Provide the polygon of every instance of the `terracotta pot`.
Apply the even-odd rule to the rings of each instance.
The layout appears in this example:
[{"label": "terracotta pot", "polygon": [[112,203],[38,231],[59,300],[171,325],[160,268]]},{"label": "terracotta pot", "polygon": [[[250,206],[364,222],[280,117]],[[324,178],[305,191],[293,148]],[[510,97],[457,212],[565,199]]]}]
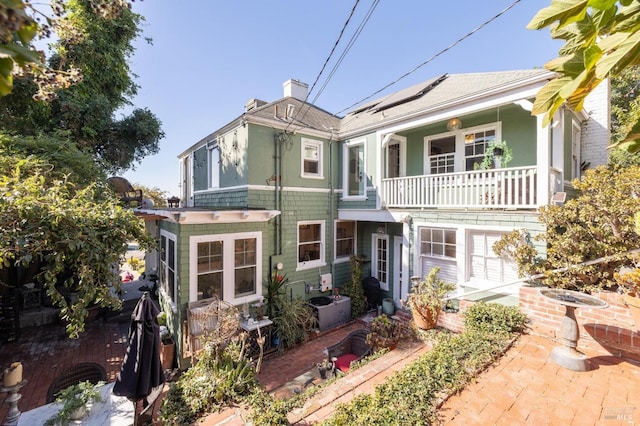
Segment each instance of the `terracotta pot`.
[{"label": "terracotta pot", "polygon": [[173,339],[161,342],[161,348],[160,357],[162,366],[164,370],[170,369],[174,368],[173,367],[175,355],[175,344]]},{"label": "terracotta pot", "polygon": [[625,302],[629,307],[631,313],[635,323],[636,331],[640,332],[640,297],[636,295],[625,294]]},{"label": "terracotta pot", "polygon": [[436,327],[439,311],[440,310],[436,311],[434,316],[431,310],[419,310],[411,308],[413,319],[417,327],[424,330],[428,330]]}]

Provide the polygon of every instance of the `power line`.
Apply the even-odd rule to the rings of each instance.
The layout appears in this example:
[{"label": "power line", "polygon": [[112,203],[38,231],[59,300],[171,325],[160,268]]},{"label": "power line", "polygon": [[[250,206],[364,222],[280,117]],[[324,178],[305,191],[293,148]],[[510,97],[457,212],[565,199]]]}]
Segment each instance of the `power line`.
[{"label": "power line", "polygon": [[[311,88],[307,93],[303,102],[306,103],[310,95],[321,76],[324,70],[336,49],[351,19],[355,12],[360,0],[356,0],[347,19],[346,20],[330,52],[317,76]],[[300,111],[298,111],[289,124],[285,127],[285,132],[296,118]],[[300,120],[304,119],[304,115]]]},{"label": "power line", "polygon": [[477,32],[484,27],[504,14],[521,1],[522,0],[516,0],[504,9],[466,34],[435,54],[431,57],[417,66],[368,96],[337,112],[336,115],[339,115],[344,112],[347,111],[378,94],[410,75],[425,65],[429,63],[455,46]]},{"label": "power line", "polygon": [[339,43],[343,35],[345,30],[349,23],[353,15],[360,0],[356,0],[356,1],[351,11],[340,32],[338,37],[331,50],[323,65],[306,97],[305,103],[310,94],[311,94],[323,72]]},{"label": "power line", "polygon": [[341,64],[344,59],[346,55],[354,44],[357,39],[367,23],[380,1],[381,0],[375,0],[368,11],[360,25],[350,40],[342,54],[332,69],[332,70],[319,91],[315,96],[312,102],[314,104],[322,93],[337,70]]}]

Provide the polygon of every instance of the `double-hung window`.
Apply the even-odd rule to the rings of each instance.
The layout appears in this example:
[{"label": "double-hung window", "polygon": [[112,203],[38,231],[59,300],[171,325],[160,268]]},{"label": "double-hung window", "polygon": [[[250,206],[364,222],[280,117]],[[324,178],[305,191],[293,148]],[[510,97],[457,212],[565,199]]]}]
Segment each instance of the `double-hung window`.
[{"label": "double-hung window", "polygon": [[456,139],[455,135],[448,136],[429,140],[429,173],[434,174],[453,173],[455,170],[455,149]]},{"label": "double-hung window", "polygon": [[345,144],[343,154],[344,161],[343,166],[343,197],[347,198],[352,197],[365,197],[366,182],[364,166],[365,164],[365,148],[364,141],[358,141],[356,142],[350,142]]},{"label": "double-hung window", "polygon": [[302,222],[298,222],[298,269],[304,269],[324,265],[325,261],[324,246],[324,221],[306,221]]},{"label": "double-hung window", "polygon": [[356,221],[335,221],[335,256],[336,260],[344,260],[348,259],[355,254],[356,246],[355,248],[356,238],[355,240],[356,232]]},{"label": "double-hung window", "polygon": [[215,296],[224,301],[223,283],[224,281],[223,258],[224,241],[210,241],[197,244],[197,300],[209,298]]},{"label": "double-hung window", "polygon": [[465,171],[474,171],[482,162],[489,143],[496,140],[496,133],[495,129],[488,129],[486,130],[480,130],[464,134],[463,137],[465,149]]},{"label": "double-hung window", "polygon": [[424,256],[439,257],[443,257],[455,259],[456,255],[456,229],[434,228],[426,228],[420,228],[420,254]]},{"label": "double-hung window", "polygon": [[191,273],[190,300],[194,301],[215,296],[233,304],[237,304],[249,300],[257,300],[262,296],[261,276],[261,265],[258,260],[262,258],[262,237],[260,232],[246,232],[248,233],[207,235],[195,236],[190,237],[190,257]]},{"label": "double-hung window", "polygon": [[323,155],[323,145],[321,141],[304,138],[302,138],[302,148],[301,169],[302,171],[301,176],[307,178],[323,178],[323,165],[322,161]]},{"label": "double-hung window", "polygon": [[161,230],[160,237],[160,271],[161,287],[169,300],[173,303],[175,303],[176,284],[176,236],[173,234],[163,230]]}]

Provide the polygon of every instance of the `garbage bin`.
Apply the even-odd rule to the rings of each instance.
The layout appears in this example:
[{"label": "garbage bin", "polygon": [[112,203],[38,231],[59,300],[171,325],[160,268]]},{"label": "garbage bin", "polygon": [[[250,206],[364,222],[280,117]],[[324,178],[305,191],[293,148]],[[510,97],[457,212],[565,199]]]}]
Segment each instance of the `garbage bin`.
[{"label": "garbage bin", "polygon": [[382,299],[382,307],[383,313],[389,316],[393,315],[395,313],[395,309],[394,300],[391,298],[386,298]]},{"label": "garbage bin", "polygon": [[381,296],[380,284],[378,280],[374,277],[367,277],[362,280],[362,284],[365,296],[367,300],[367,310],[375,310],[381,303]]}]

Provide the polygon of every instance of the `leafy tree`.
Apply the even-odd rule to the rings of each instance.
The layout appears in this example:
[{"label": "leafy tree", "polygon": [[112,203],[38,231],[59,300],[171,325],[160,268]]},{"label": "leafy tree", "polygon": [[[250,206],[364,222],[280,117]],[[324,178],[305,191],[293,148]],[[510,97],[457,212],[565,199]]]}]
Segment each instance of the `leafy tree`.
[{"label": "leafy tree", "polygon": [[[545,231],[533,239],[547,242],[546,258],[540,257],[526,238],[517,231],[496,243],[493,249],[498,255],[512,258],[517,262],[521,275],[545,274],[544,283],[554,287],[591,291],[596,288],[607,289],[616,285],[612,273],[621,265],[629,262],[625,253],[640,246],[640,236],[635,229],[635,212],[640,211],[640,166],[616,167],[600,166],[586,171],[582,179],[571,182],[578,192],[576,197],[569,200],[563,206],[549,205],[541,208],[539,219],[545,226]],[[581,263],[597,259],[608,256],[608,261],[591,265],[575,266]]]},{"label": "leafy tree", "polygon": [[[566,40],[559,52],[559,57],[547,63],[546,68],[560,75],[548,83],[538,93],[532,110],[532,114],[545,114],[544,123],[549,123],[554,114],[562,104],[566,103],[575,110],[581,110],[586,96],[604,79],[617,76],[627,69],[640,64],[640,1],[633,0],[552,0],[551,5],[539,11],[529,23],[527,28],[536,29],[551,27],[552,38]],[[637,116],[630,125],[630,130],[616,145],[632,153],[640,151],[640,120]]]},{"label": "leafy tree", "polygon": [[168,204],[167,199],[167,191],[162,190],[157,187],[150,188],[139,184],[135,182],[133,185],[135,189],[138,189],[142,190],[143,198],[152,200],[155,207],[167,207]]},{"label": "leafy tree", "polygon": [[[34,279],[43,286],[53,303],[61,308],[61,315],[67,322],[67,332],[73,337],[83,330],[88,306],[95,303],[103,307],[119,308],[120,302],[116,296],[120,284],[117,266],[123,258],[128,240],[137,240],[143,249],[152,247],[153,241],[145,231],[143,223],[134,216],[133,212],[120,206],[116,196],[101,176],[92,174],[93,183],[87,183],[79,171],[88,170],[93,162],[92,157],[82,153],[71,143],[43,138],[14,138],[3,135],[0,139],[0,226],[4,234],[0,246],[0,272],[22,267],[40,266]],[[38,140],[44,141],[37,156],[27,154],[31,148],[38,145]],[[17,286],[17,282],[4,282],[4,286]],[[77,297],[71,298],[70,293],[76,293]]]},{"label": "leafy tree", "polygon": [[9,175],[15,172],[17,159],[31,158],[34,160],[22,165],[22,171],[25,172],[25,167],[34,167],[37,171],[41,168],[50,168],[45,177],[48,179],[47,185],[53,180],[66,180],[78,186],[83,187],[95,181],[104,181],[106,177],[103,171],[91,156],[82,152],[70,141],[62,136],[48,135],[42,135],[38,137],[28,136],[11,136],[5,133],[0,133],[0,175]]},{"label": "leafy tree", "polygon": [[[91,153],[110,171],[117,172],[131,168],[144,157],[159,152],[158,142],[164,136],[160,122],[154,114],[145,108],[136,108],[127,116],[116,118],[116,113],[129,106],[138,89],[128,65],[128,60],[134,51],[132,42],[139,34],[139,27],[143,18],[126,8],[121,8],[116,16],[105,19],[97,8],[94,0],[68,0],[61,4],[65,12],[57,21],[58,40],[52,47],[54,52],[48,62],[49,68],[68,74],[81,73],[82,78],[55,90],[55,98],[43,94],[37,78],[32,75],[21,80],[16,85],[13,93],[0,99],[0,123],[3,128],[16,134],[31,135],[64,131],[81,149]],[[45,97],[50,103],[41,102]]]},{"label": "leafy tree", "polygon": [[[67,9],[64,0],[49,0],[50,13],[44,3],[33,3],[26,0],[0,0],[0,49],[2,53],[0,57],[0,97],[12,92],[15,76],[32,76],[39,86],[38,98],[43,99],[51,97],[56,89],[66,87],[81,78],[78,68],[72,68],[65,71],[48,67],[44,58],[44,53],[34,47],[33,42],[49,38],[54,31],[59,35],[78,37],[82,34],[79,28],[69,26],[65,19],[67,15]],[[119,15],[122,11],[130,6],[126,0],[93,0],[88,3],[97,14],[106,19],[111,19]]]}]

